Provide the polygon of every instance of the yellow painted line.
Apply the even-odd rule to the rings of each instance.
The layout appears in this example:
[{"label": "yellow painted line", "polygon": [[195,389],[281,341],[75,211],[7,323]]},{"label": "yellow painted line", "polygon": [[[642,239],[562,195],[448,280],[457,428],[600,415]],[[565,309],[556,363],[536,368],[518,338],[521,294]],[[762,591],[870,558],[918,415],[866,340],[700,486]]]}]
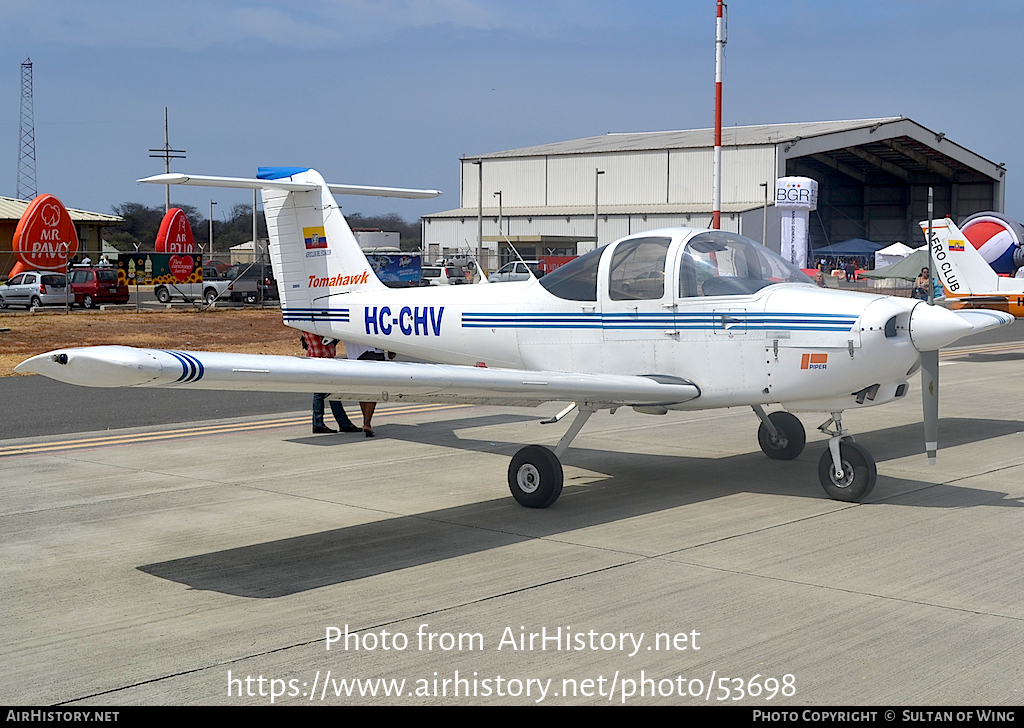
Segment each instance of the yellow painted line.
[{"label": "yellow painted line", "polygon": [[954,349],[941,350],[940,354],[940,358],[946,358],[959,356],[963,356],[975,353],[993,353],[1019,350],[1024,349],[1024,341],[1004,344],[994,345],[981,345],[973,347],[965,347]]},{"label": "yellow painted line", "polygon": [[[146,442],[153,442],[230,433],[308,425],[310,421],[310,414],[302,416],[253,422],[213,425],[160,431],[101,436],[71,440],[4,447],[0,447],[0,457],[28,454],[36,454]],[[376,414],[401,416],[427,412],[450,410],[475,406],[467,404],[423,404],[419,405],[396,406],[378,409]],[[354,420],[361,420],[361,414],[353,413]]]}]

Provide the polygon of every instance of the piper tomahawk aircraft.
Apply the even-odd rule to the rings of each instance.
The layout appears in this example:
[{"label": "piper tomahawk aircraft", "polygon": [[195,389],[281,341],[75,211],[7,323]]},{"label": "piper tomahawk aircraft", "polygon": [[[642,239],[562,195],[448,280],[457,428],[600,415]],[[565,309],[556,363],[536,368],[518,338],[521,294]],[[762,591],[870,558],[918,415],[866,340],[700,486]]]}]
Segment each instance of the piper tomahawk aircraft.
[{"label": "piper tomahawk aircraft", "polygon": [[[938,349],[970,334],[1012,322],[1010,315],[988,311],[953,312],[918,301],[817,288],[802,272],[756,242],[730,232],[673,228],[634,234],[586,254],[538,280],[429,288],[388,289],[375,277],[331,193],[426,197],[437,192],[327,184],[314,169],[262,168],[258,179],[169,174],[140,181],[261,189],[268,223],[272,266],[279,285],[284,323],[303,331],[398,352],[436,363],[396,363],[141,349],[106,346],[60,350],[33,357],[16,368],[78,385],[321,392],[361,401],[436,401],[533,406],[550,401],[572,402],[548,423],[578,412],[554,450],[532,444],[512,457],[507,480],[517,502],[540,509],[556,502],[563,485],[560,457],[593,412],[628,406],[641,413],[664,416],[668,411],[747,406],[759,417],[758,443],[770,459],[795,459],[805,447],[805,428],[791,411],[821,411],[831,416],[819,429],[830,437],[818,467],[820,483],[831,498],[857,502],[869,494],[877,480],[874,460],[842,425],[843,410],[891,402],[906,395],[909,377],[924,363],[926,449],[932,459],[936,450]],[[768,404],[786,408],[766,414]]]},{"label": "piper tomahawk aircraft", "polygon": [[[1018,318],[1024,318],[1024,279],[1000,277],[950,218],[932,221],[932,237],[930,241],[934,263],[947,297],[953,301],[953,307],[961,309],[991,309],[1006,312]],[[927,238],[928,232],[928,223],[922,221],[921,226]]]}]

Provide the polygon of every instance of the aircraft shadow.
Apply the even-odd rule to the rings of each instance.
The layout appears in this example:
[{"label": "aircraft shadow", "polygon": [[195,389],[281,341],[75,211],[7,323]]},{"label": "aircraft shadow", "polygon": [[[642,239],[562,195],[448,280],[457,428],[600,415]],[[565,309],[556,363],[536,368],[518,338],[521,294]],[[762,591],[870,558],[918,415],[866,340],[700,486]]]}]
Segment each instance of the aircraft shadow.
[{"label": "aircraft shadow", "polygon": [[[495,499],[141,566],[140,571],[194,588],[249,598],[275,598],[511,545],[748,492],[827,499],[817,482],[817,462],[824,443],[813,443],[795,462],[768,461],[759,451],[721,458],[648,455],[570,448],[562,460],[596,474],[577,486],[569,476],[562,498],[548,510],[522,509],[507,494]],[[1001,492],[880,476],[869,502],[887,501],[904,506],[956,508],[980,504],[1022,508],[1024,503]],[[502,452],[510,455],[519,445],[457,438],[453,429],[534,419],[515,415],[500,415],[417,425],[390,424],[386,428],[387,437],[475,451]],[[858,435],[858,440],[882,460],[920,453],[921,425],[907,425]],[[996,420],[944,419],[945,445],[963,444],[1019,431],[1021,423]]]}]

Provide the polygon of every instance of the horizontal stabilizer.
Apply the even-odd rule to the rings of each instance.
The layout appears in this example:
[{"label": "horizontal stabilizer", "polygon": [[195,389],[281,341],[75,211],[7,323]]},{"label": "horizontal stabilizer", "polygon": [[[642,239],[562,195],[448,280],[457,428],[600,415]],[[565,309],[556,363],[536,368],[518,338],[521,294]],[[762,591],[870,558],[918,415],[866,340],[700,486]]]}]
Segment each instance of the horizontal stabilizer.
[{"label": "horizontal stabilizer", "polygon": [[533,406],[549,401],[591,402],[599,406],[624,405],[665,405],[689,401],[701,395],[699,389],[689,381],[674,379],[666,384],[644,376],[585,374],[428,364],[143,349],[117,346],[100,346],[59,350],[33,357],[15,367],[17,373],[37,373],[70,384],[99,387],[161,387],[195,389],[297,392],[328,392],[343,398],[364,401],[453,402],[483,404]]},{"label": "horizontal stabilizer", "polygon": [[[277,189],[294,192],[310,191],[317,188],[316,184],[294,182],[287,179],[261,179],[171,173],[157,175],[137,180],[139,183],[187,185],[194,186],[248,189]],[[334,194],[405,198],[410,199],[426,199],[440,196],[442,192],[435,190],[336,184],[328,183],[327,187]]]}]

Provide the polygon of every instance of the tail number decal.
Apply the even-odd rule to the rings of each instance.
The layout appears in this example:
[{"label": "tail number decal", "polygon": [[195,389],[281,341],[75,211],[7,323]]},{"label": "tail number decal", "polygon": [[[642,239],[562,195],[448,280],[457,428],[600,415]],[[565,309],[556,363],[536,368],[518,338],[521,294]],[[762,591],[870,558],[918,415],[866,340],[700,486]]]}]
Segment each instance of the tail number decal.
[{"label": "tail number decal", "polygon": [[440,336],[444,307],[427,306],[423,307],[402,307],[397,314],[393,314],[391,308],[387,306],[365,308],[365,334],[383,335],[388,336],[395,330],[406,336]]}]

